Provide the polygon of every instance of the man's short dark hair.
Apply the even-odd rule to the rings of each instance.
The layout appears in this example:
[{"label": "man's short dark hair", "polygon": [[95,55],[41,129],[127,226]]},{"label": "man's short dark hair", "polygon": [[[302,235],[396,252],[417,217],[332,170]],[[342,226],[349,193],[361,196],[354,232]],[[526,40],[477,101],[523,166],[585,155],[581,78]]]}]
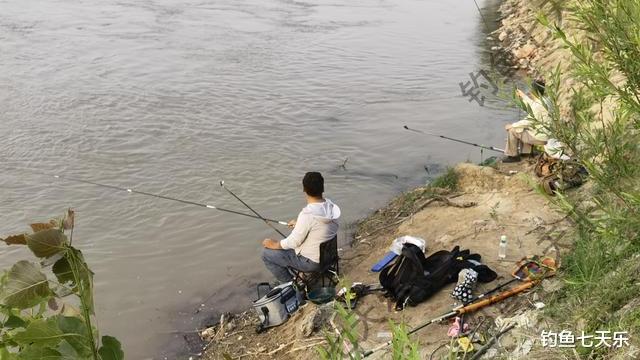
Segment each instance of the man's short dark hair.
[{"label": "man's short dark hair", "polygon": [[302,183],[303,181],[303,189],[306,194],[313,197],[321,197],[324,191],[324,180],[322,176],[319,172],[307,172],[304,177]]},{"label": "man's short dark hair", "polygon": [[539,96],[543,96],[545,92],[545,82],[543,79],[539,78],[537,79],[535,79],[532,83],[532,87],[533,89]]}]

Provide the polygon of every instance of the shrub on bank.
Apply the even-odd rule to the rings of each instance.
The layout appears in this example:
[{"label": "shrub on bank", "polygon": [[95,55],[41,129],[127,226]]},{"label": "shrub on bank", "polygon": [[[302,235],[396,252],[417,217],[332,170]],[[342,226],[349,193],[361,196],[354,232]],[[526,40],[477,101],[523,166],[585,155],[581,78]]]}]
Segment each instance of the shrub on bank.
[{"label": "shrub on bank", "polygon": [[125,358],[120,343],[114,337],[102,336],[100,345],[98,331],[94,326],[93,273],[86,263],[81,251],[72,246],[74,222],[74,212],[70,210],[65,218],[44,223],[31,224],[33,233],[9,236],[2,240],[8,245],[18,245],[28,247],[39,262],[23,260],[17,262],[0,276],[0,360],[61,359],[121,360]]}]

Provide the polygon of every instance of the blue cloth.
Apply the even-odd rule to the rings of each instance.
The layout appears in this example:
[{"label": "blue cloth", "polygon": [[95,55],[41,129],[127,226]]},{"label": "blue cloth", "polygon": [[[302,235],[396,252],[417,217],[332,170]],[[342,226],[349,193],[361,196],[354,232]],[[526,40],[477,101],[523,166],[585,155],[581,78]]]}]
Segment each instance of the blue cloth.
[{"label": "blue cloth", "polygon": [[264,248],[262,255],[262,259],[267,269],[271,271],[278,281],[283,282],[288,282],[294,280],[292,275],[287,268],[290,267],[303,272],[314,272],[320,270],[320,265],[301,255],[297,255],[293,249],[283,250],[276,250]]}]

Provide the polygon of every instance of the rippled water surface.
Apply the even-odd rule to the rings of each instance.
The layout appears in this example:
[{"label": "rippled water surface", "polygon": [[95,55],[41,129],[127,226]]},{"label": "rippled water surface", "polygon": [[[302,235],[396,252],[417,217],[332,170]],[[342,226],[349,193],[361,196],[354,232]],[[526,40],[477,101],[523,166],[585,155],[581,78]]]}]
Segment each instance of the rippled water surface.
[{"label": "rippled water surface", "polygon": [[[502,110],[503,103],[489,99],[483,108],[461,96],[459,82],[469,80],[469,73],[483,67],[484,26],[472,1],[356,0],[349,1],[273,0],[176,0],[70,1],[0,0],[0,217],[3,234],[27,230],[27,224],[61,214],[70,206],[77,210],[77,227],[73,242],[82,249],[96,273],[97,317],[102,331],[122,339],[128,358],[176,357],[178,335],[172,332],[197,328],[205,318],[249,305],[255,282],[269,279],[259,259],[261,238],[277,235],[259,221],[188,205],[59,180],[22,170],[28,168],[49,174],[62,174],[242,210],[242,206],[220,188],[219,179],[267,217],[288,220],[304,205],[299,181],[306,170],[319,170],[325,174],[327,195],[343,208],[341,240],[346,247],[349,224],[406,188],[426,181],[425,165],[434,171],[448,163],[479,159],[478,149],[406,132],[401,125],[502,146],[504,122],[513,120],[513,111]],[[0,264],[4,267],[29,254],[12,247],[1,249]]]}]

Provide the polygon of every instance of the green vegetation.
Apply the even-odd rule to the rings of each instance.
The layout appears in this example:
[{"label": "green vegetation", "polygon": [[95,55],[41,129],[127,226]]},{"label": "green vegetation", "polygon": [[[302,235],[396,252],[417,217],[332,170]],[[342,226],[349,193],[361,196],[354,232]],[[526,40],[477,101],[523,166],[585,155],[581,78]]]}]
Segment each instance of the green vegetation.
[{"label": "green vegetation", "polygon": [[18,261],[0,276],[0,360],[58,359],[122,360],[124,356],[120,343],[113,337],[103,335],[100,346],[98,333],[92,322],[94,313],[93,290],[93,274],[87,265],[81,251],[72,246],[74,223],[74,212],[70,210],[65,218],[44,223],[32,224],[33,233],[9,236],[2,240],[8,245],[25,245],[40,260],[38,263],[25,260]]},{"label": "green vegetation", "polygon": [[[365,350],[361,347],[360,342],[362,337],[357,328],[360,321],[359,317],[354,311],[349,310],[352,294],[348,290],[344,297],[348,306],[346,306],[336,301],[334,308],[337,319],[337,328],[333,329],[336,333],[325,332],[325,339],[328,344],[317,348],[320,358],[324,360],[340,360],[344,359],[355,360],[359,360],[364,358]],[[403,323],[397,325],[390,321],[390,326],[392,330],[392,343],[390,346],[392,359],[397,360],[418,360],[419,358],[417,343],[410,339],[406,325]],[[350,289],[351,285],[341,281],[341,284],[346,284],[345,288]]]},{"label": "green vegetation", "polygon": [[409,338],[407,327],[403,322],[397,325],[390,321],[390,325],[392,329],[392,360],[416,360],[420,359],[418,351],[417,343],[413,341]]},{"label": "green vegetation", "polygon": [[428,185],[429,187],[434,188],[445,189],[451,191],[455,191],[457,188],[459,177],[454,168],[448,167],[443,174],[437,177],[431,181]]},{"label": "green vegetation", "polygon": [[[560,97],[568,94],[571,100],[569,118],[561,116],[561,111],[551,111],[552,121],[548,129],[553,136],[563,142],[590,172],[588,194],[567,196],[559,194],[555,201],[576,222],[575,249],[563,259],[565,288],[548,311],[552,317],[571,329],[593,333],[597,330],[640,332],[640,313],[635,306],[624,306],[640,296],[638,253],[640,248],[640,2],[636,0],[579,0],[568,6],[569,16],[563,20],[579,25],[583,35],[569,36],[565,29],[542,14],[539,18],[570,51],[572,56],[571,73],[563,73],[559,68],[547,77],[547,90],[557,110]],[[578,353],[585,358],[609,358],[613,349],[578,348]],[[574,77],[580,85],[570,89],[562,88],[566,77]]]},{"label": "green vegetation", "polygon": [[343,359],[358,360],[363,358],[363,351],[359,344],[360,338],[360,334],[356,328],[358,324],[358,315],[336,302],[335,310],[340,322],[340,330],[333,334],[329,332],[325,332],[325,338],[328,344],[317,349],[321,359],[326,360],[334,360]]}]

